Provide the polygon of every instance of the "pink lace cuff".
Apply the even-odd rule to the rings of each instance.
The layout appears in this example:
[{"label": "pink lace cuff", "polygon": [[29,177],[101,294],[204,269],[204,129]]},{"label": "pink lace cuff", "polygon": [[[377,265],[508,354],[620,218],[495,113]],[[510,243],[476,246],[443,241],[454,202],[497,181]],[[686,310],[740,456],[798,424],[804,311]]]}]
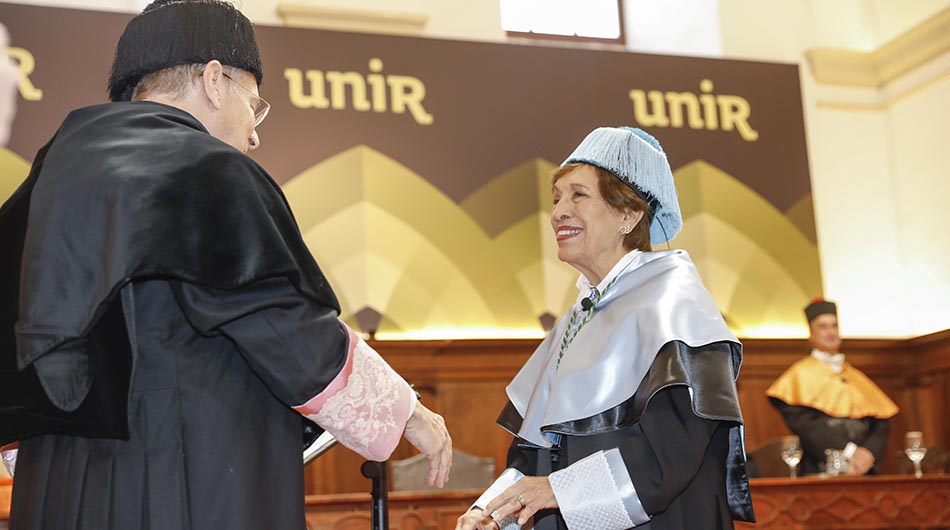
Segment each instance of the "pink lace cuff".
[{"label": "pink lace cuff", "polygon": [[342,370],[324,390],[303,404],[293,408],[332,434],[340,443],[370,460],[385,461],[391,455],[403,434],[406,423],[414,408],[415,395],[409,385],[368,345],[347,327],[349,338],[349,349],[346,362]]}]

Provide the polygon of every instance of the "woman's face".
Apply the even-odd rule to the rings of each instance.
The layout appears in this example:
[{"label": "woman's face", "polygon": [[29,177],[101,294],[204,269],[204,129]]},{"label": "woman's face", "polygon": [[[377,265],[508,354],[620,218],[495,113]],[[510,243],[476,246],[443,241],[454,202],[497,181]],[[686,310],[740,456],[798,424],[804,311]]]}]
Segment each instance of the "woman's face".
[{"label": "woman's face", "polygon": [[593,167],[585,164],[558,179],[553,185],[552,192],[554,205],[551,220],[558,244],[558,258],[580,270],[589,280],[600,279],[627,252],[622,245],[623,235],[617,231],[622,226],[635,224],[636,220],[610,206],[601,195],[597,175]]}]

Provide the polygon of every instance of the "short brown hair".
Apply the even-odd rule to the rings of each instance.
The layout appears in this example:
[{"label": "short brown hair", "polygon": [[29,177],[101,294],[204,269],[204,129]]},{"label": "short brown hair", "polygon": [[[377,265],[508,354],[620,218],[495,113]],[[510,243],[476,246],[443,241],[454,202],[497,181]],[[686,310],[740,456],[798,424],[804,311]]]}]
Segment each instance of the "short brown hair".
[{"label": "short brown hair", "polygon": [[623,245],[626,250],[632,250],[651,251],[650,227],[652,216],[650,209],[644,199],[640,197],[638,193],[610,171],[594,165],[579,163],[571,163],[558,168],[552,175],[552,186],[556,183],[560,178],[583,166],[588,165],[593,168],[598,178],[598,188],[601,195],[607,204],[616,210],[622,212],[629,210],[645,213],[641,219],[630,233],[623,238]]}]

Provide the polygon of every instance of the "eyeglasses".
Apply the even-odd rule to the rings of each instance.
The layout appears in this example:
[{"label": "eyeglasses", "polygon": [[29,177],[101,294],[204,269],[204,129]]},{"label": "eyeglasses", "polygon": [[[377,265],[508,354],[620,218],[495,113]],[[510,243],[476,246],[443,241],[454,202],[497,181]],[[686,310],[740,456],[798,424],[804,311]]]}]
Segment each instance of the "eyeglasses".
[{"label": "eyeglasses", "polygon": [[222,71],[222,75],[232,81],[236,85],[248,92],[251,96],[251,105],[254,111],[255,123],[255,127],[259,126],[266,117],[270,109],[270,104],[264,99],[237,81],[233,77]]}]

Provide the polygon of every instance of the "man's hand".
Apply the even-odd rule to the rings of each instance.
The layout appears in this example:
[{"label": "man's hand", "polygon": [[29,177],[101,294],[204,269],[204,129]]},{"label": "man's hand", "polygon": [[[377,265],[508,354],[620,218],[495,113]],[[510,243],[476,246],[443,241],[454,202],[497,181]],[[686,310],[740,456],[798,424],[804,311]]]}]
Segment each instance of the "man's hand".
[{"label": "man's hand", "polygon": [[428,485],[442,488],[447,481],[452,463],[452,446],[451,439],[442,417],[426,408],[422,403],[417,403],[414,411],[406,425],[404,436],[411,444],[425,454],[429,462]]},{"label": "man's hand", "polygon": [[864,475],[872,468],[875,462],[875,459],[871,451],[864,447],[858,446],[852,459],[852,467],[851,474],[859,476]]}]

